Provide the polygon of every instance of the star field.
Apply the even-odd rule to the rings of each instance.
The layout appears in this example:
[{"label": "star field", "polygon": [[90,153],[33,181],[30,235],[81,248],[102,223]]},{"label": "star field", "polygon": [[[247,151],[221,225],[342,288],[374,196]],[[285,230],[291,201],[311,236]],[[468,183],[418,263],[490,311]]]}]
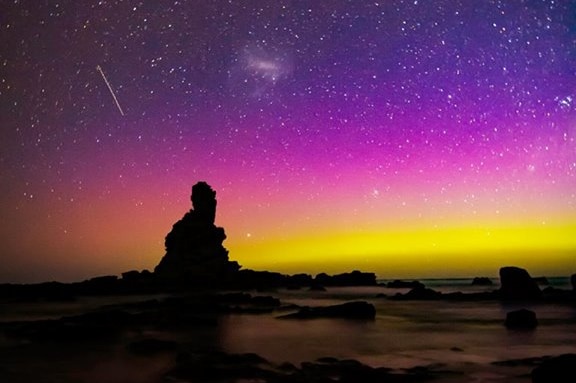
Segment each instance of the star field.
[{"label": "star field", "polygon": [[480,272],[494,274],[500,265],[516,262],[542,273],[561,274],[576,269],[576,7],[575,1],[310,1],[49,1],[38,3],[16,0],[0,5],[0,133],[1,225],[0,281],[70,280],[131,269],[153,268],[163,254],[163,237],[189,207],[190,185],[203,179],[218,192],[218,225],[226,228],[230,257],[246,267],[290,272],[341,271],[361,268],[392,276],[473,275]]}]

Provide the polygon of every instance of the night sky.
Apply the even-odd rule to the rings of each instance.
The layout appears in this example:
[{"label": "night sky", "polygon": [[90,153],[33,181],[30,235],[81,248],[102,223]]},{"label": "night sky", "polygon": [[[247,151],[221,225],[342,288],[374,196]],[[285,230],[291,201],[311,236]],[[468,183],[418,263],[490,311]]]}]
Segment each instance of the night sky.
[{"label": "night sky", "polygon": [[190,186],[200,180],[208,182],[218,193],[217,225],[225,227],[230,258],[249,268],[286,272],[340,272],[358,269],[377,272],[381,277],[401,277],[497,275],[498,267],[510,264],[528,268],[532,274],[565,275],[576,272],[576,1],[529,0],[475,1],[458,0],[304,1],[236,1],[232,0],[162,1],[8,1],[0,4],[0,282],[65,281],[152,267],[162,258],[164,237],[190,207]]}]

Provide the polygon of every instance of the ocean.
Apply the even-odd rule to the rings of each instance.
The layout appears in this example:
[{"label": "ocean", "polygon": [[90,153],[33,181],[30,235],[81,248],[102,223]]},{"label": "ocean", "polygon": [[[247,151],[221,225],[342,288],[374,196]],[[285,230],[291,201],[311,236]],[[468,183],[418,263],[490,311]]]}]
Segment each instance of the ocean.
[{"label": "ocean", "polygon": [[[452,302],[448,301],[396,301],[377,297],[378,294],[393,295],[406,290],[377,287],[349,287],[343,288],[329,288],[327,292],[283,291],[273,294],[284,302],[310,306],[323,306],[354,300],[365,300],[375,305],[377,314],[375,322],[356,322],[344,320],[326,319],[301,321],[279,320],[272,315],[234,315],[225,317],[220,341],[223,347],[232,352],[254,352],[273,361],[298,363],[328,356],[345,359],[354,359],[373,366],[399,369],[426,365],[460,372],[464,375],[446,378],[445,382],[458,381],[483,382],[529,382],[525,375],[531,371],[530,366],[506,367],[492,363],[509,360],[576,352],[576,305],[540,303],[522,304],[505,304],[495,301]],[[427,287],[445,293],[460,291],[470,293],[498,289],[498,281],[492,286],[473,286],[470,279],[420,279]],[[503,325],[507,312],[525,307],[536,312],[540,324],[535,331],[510,331]],[[571,289],[569,278],[547,278],[552,287]]]},{"label": "ocean", "polygon": [[[126,333],[118,344],[79,350],[67,344],[57,351],[36,347],[31,355],[24,344],[0,338],[0,373],[20,363],[26,372],[21,382],[41,376],[43,381],[76,382],[157,383],[171,361],[167,357],[158,357],[144,360],[127,355],[126,346],[133,338],[150,337],[173,340],[191,345],[199,350],[218,349],[231,353],[255,353],[275,363],[289,362],[295,364],[324,357],[354,359],[371,366],[403,369],[418,366],[431,366],[435,369],[455,372],[435,381],[442,383],[458,382],[530,382],[529,373],[533,367],[525,365],[507,366],[495,362],[576,352],[576,305],[551,303],[507,304],[496,301],[402,301],[385,299],[382,294],[389,296],[408,290],[373,287],[330,287],[324,292],[303,290],[284,290],[262,293],[251,292],[255,295],[271,295],[280,299],[284,305],[323,306],[363,299],[375,305],[377,313],[375,321],[356,321],[336,319],[296,320],[277,319],[285,312],[223,315],[215,327],[192,329],[165,329],[139,333]],[[10,305],[0,308],[0,321],[49,319],[77,313],[103,305],[146,299],[150,297],[109,297],[105,298],[82,298],[78,302]],[[420,279],[427,287],[446,293],[457,291],[470,292],[490,291],[499,288],[497,279],[493,286],[473,286],[470,279]],[[535,310],[540,325],[533,331],[510,331],[503,325],[506,313],[521,308]],[[569,278],[549,278],[548,283],[557,288],[571,289]],[[56,380],[46,378],[55,373]]]}]

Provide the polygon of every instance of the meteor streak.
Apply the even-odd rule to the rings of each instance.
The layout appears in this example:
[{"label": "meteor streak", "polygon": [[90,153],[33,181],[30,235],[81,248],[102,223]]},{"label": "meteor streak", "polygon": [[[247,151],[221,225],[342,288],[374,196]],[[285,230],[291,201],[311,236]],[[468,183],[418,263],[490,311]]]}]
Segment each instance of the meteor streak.
[{"label": "meteor streak", "polygon": [[99,71],[103,78],[120,112],[123,117],[124,115],[124,113],[114,92],[100,65],[97,65],[96,68]]}]

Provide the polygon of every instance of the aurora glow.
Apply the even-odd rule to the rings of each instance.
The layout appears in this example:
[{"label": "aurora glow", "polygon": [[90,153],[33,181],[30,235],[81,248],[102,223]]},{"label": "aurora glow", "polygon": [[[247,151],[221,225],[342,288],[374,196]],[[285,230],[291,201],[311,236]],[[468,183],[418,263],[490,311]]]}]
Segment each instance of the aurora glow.
[{"label": "aurora glow", "polygon": [[[4,2],[0,7],[0,130],[1,224],[0,281],[76,280],[91,276],[154,267],[163,255],[163,239],[170,228],[189,208],[190,185],[204,179],[218,192],[218,225],[225,227],[230,258],[249,268],[289,272],[345,271],[360,269],[391,277],[496,275],[498,268],[509,263],[528,268],[532,274],[565,275],[576,272],[576,1],[231,1],[90,1]],[[97,67],[103,68],[126,115],[122,117]]]}]

